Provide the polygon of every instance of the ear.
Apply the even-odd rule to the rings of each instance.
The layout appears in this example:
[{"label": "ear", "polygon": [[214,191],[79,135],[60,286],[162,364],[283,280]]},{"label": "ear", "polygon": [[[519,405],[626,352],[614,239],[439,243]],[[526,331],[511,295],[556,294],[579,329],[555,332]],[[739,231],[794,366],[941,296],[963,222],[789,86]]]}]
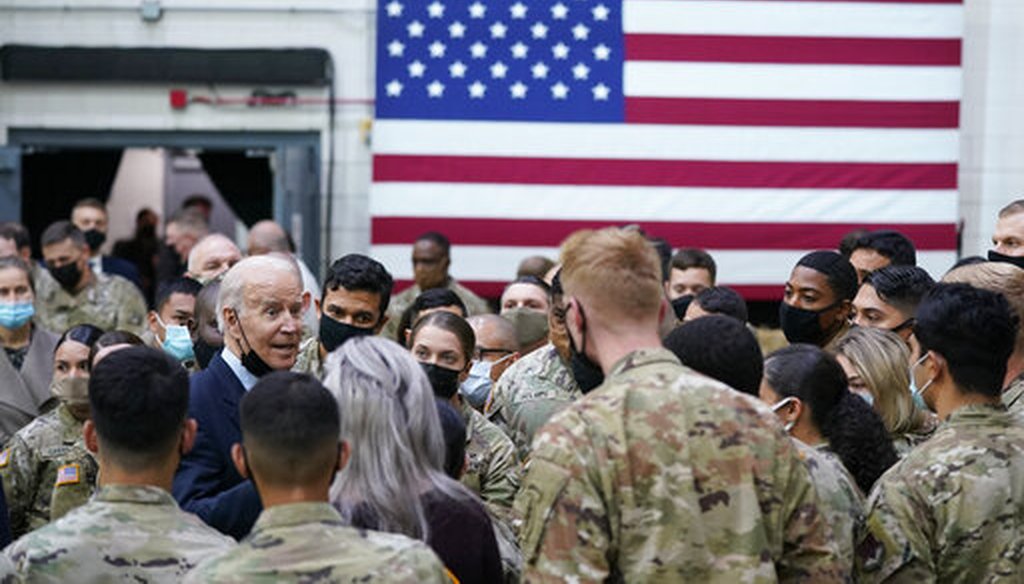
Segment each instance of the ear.
[{"label": "ear", "polygon": [[158,334],[159,332],[159,324],[157,320],[157,314],[155,310],[150,310],[147,314],[147,322],[149,330],[156,336],[159,338]]},{"label": "ear", "polygon": [[795,397],[788,407],[790,412],[792,412],[786,419],[787,422],[797,422],[801,417],[805,408],[804,407],[801,399]]},{"label": "ear", "polygon": [[671,314],[674,322],[675,318],[675,314],[667,297],[668,296],[663,296],[659,307],[658,322],[663,323],[666,317]]},{"label": "ear", "polygon": [[184,423],[183,428],[180,445],[180,454],[183,456],[192,450],[197,434],[198,424],[196,420],[189,417]]},{"label": "ear", "polygon": [[411,332],[411,328],[406,328],[403,333],[403,341],[404,339],[403,345],[407,348],[411,348],[409,344]]},{"label": "ear", "polygon": [[351,447],[347,441],[340,441],[339,455],[335,472],[338,472],[344,469],[347,465],[351,456]]},{"label": "ear", "polygon": [[238,318],[237,313],[234,308],[224,306],[222,309],[222,318],[225,330],[219,332],[226,337],[230,331],[233,337],[235,333],[234,330],[238,325]]},{"label": "ear", "polygon": [[83,437],[87,450],[94,455],[98,454],[99,450],[98,436],[97,435],[95,425],[91,419],[85,421],[82,429]]},{"label": "ear", "polygon": [[852,301],[847,299],[842,301],[837,312],[836,317],[836,321],[848,321],[851,314],[853,306]]},{"label": "ear", "polygon": [[318,319],[322,317],[322,309],[321,300],[313,298],[313,302],[316,314]]},{"label": "ear", "polygon": [[230,452],[232,461],[237,471],[242,478],[247,479],[251,478],[249,469],[246,463],[246,459],[242,445],[239,443],[234,443],[231,448]]},{"label": "ear", "polygon": [[385,313],[380,319],[378,323],[374,328],[374,334],[379,334],[384,327],[389,321],[390,317]]},{"label": "ear", "polygon": [[929,377],[932,377],[936,380],[932,383],[938,382],[943,376],[947,370],[947,362],[943,356],[931,350],[925,354],[930,354],[931,358],[927,360],[921,365],[929,371]]},{"label": "ear", "polygon": [[310,307],[312,295],[309,291],[304,291],[302,295],[302,312],[305,313],[308,309]]}]

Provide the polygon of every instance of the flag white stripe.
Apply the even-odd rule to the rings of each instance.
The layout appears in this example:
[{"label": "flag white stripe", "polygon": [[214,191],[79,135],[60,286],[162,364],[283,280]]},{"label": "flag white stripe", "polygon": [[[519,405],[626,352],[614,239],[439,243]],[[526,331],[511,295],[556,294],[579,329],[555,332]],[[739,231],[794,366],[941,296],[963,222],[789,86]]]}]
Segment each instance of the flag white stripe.
[{"label": "flag white stripe", "polygon": [[741,161],[951,163],[957,161],[959,153],[958,130],[949,129],[798,128],[621,124],[598,124],[393,120],[379,120],[374,127],[375,154],[620,159],[643,160],[696,160]]},{"label": "flag white stripe", "polygon": [[958,195],[954,190],[752,189],[593,186],[589,187],[474,183],[392,183],[374,183],[370,200],[370,214],[374,217],[409,217],[452,218],[634,221],[809,223],[952,223],[958,214]]},{"label": "flag white stripe", "polygon": [[629,61],[624,64],[624,94],[633,97],[675,97],[698,98],[850,100],[905,101],[955,101],[960,99],[962,70],[958,67],[929,66],[853,65],[813,65]]},{"label": "flag white stripe", "polygon": [[[809,250],[719,250],[709,249],[717,264],[720,283],[738,285],[780,285],[784,283],[794,265]],[[559,248],[550,247],[469,246],[452,245],[450,273],[457,279],[469,281],[484,281],[505,282],[513,280],[519,262],[524,258],[533,255],[543,255],[557,260]],[[383,263],[396,279],[412,279],[411,255],[412,245],[371,245],[371,255]],[[918,264],[930,272],[933,277],[938,278],[957,260],[953,251],[918,251]]]},{"label": "flag white stripe", "polygon": [[780,36],[874,38],[958,38],[962,35],[963,5],[955,5],[849,2],[804,2],[698,1],[624,0],[623,26],[626,33]]}]

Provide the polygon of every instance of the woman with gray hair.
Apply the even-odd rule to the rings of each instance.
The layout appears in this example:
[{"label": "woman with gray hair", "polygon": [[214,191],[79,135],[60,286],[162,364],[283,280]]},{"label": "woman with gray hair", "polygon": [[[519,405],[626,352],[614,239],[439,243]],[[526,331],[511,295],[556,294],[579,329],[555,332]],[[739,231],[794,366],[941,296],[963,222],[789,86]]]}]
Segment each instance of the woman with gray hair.
[{"label": "woman with gray hair", "polygon": [[470,492],[444,473],[445,444],[430,382],[420,366],[404,348],[378,336],[350,339],[327,357],[324,382],[339,403],[341,439],[349,444],[352,454],[346,467],[338,473],[331,491],[332,501],[346,520],[353,526],[401,534],[426,541],[460,582],[498,582],[502,580],[502,566],[490,520],[482,504]]}]

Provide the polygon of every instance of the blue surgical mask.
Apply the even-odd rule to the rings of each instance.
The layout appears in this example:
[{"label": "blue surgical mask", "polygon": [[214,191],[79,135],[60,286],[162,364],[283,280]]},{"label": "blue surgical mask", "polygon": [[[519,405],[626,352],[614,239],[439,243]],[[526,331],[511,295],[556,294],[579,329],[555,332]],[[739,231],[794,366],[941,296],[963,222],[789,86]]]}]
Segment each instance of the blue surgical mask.
[{"label": "blue surgical mask", "polygon": [[874,402],[874,398],[870,391],[862,390],[850,390],[850,391],[864,400],[868,405],[873,407]]},{"label": "blue surgical mask", "polygon": [[20,328],[30,320],[35,314],[33,302],[29,301],[27,302],[6,302],[0,303],[0,327],[11,330]]},{"label": "blue surgical mask", "polygon": [[928,412],[930,409],[925,402],[923,398],[923,393],[934,383],[934,378],[930,379],[922,388],[917,388],[914,373],[915,369],[930,355],[926,353],[909,368],[909,374],[910,382],[909,387],[914,403],[921,409]]},{"label": "blue surgical mask", "polygon": [[471,406],[478,409],[484,406],[493,388],[493,382],[491,375],[493,366],[512,357],[514,352],[502,358],[495,361],[476,360],[470,369],[467,379],[462,383],[459,390],[464,399],[468,401]]},{"label": "blue surgical mask", "polygon": [[157,320],[161,326],[165,328],[165,337],[162,345],[162,349],[180,362],[191,361],[195,359],[193,344],[190,334],[187,327],[180,325],[166,325],[157,315]]}]

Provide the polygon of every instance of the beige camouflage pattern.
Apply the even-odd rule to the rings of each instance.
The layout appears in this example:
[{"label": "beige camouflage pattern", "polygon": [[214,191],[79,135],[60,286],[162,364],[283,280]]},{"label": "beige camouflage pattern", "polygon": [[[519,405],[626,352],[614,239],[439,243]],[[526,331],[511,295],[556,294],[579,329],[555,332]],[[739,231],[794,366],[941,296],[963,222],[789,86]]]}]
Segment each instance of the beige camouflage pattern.
[{"label": "beige camouflage pattern", "polygon": [[[82,436],[82,423],[73,416],[66,405],[62,404],[55,409],[41,416],[19,431],[9,442],[0,457],[0,471],[10,516],[12,535],[17,538],[50,522],[53,497],[58,494],[59,505],[58,516],[88,500],[96,481],[97,464],[85,448]],[[69,464],[77,464],[77,482],[64,481],[57,486],[58,469]]]},{"label": "beige camouflage pattern", "polygon": [[[394,340],[398,331],[399,322],[403,313],[414,301],[421,292],[419,286],[415,284],[391,298],[387,314],[389,319],[380,334],[388,339]],[[465,305],[468,312],[467,316],[473,316],[481,314],[487,314],[492,312],[486,301],[460,284],[453,278],[449,278],[447,288],[455,293]]]},{"label": "beige camouflage pattern", "polygon": [[507,369],[495,384],[485,409],[487,416],[513,440],[518,460],[523,461],[528,457],[534,435],[552,416],[583,395],[571,373],[558,354],[554,346],[550,343],[525,356]]},{"label": "beige camouflage pattern", "polygon": [[327,503],[310,502],[276,506],[263,511],[250,533],[236,548],[204,562],[186,577],[185,582],[198,583],[241,583],[314,582],[323,584],[349,582],[442,583],[450,582],[442,563],[426,544],[398,534],[361,530],[345,525],[337,511]]},{"label": "beige camouflage pattern", "polygon": [[794,439],[798,455],[806,466],[819,496],[824,514],[830,526],[837,546],[844,571],[852,572],[854,563],[854,553],[855,537],[863,528],[865,517],[865,499],[856,484],[855,480],[835,453],[830,450],[827,444],[820,444],[812,447],[798,440]]},{"label": "beige camouflage pattern", "polygon": [[3,551],[14,563],[21,577],[32,582],[122,582],[177,583],[198,563],[234,546],[234,541],[204,524],[194,515],[181,511],[169,493],[156,486],[103,486],[90,502],[55,522],[25,536]]},{"label": "beige camouflage pattern", "polygon": [[118,329],[141,335],[145,329],[147,309],[145,301],[138,289],[129,281],[119,276],[93,273],[93,281],[78,294],[73,295],[65,290],[51,278],[44,279],[37,285],[36,296],[37,318],[44,327],[59,334],[71,327],[81,324],[91,324],[106,331]]},{"label": "beige camouflage pattern", "polygon": [[558,414],[537,434],[516,508],[526,519],[519,536],[524,556],[524,579],[533,582],[597,581],[630,582],[837,582],[846,579],[822,507],[807,470],[796,455],[795,447],[769,409],[759,402],[680,365],[675,355],[659,347],[632,352],[615,364],[602,385]]},{"label": "beige camouflage pattern", "polygon": [[504,584],[514,584],[520,582],[522,574],[523,559],[516,535],[510,526],[507,520],[495,516],[491,508],[488,508],[502,564],[503,580]]},{"label": "beige camouflage pattern", "polygon": [[890,436],[898,458],[902,459],[913,449],[926,441],[933,435],[939,424],[937,416],[930,412],[925,412],[920,427],[907,432],[892,434]]},{"label": "beige camouflage pattern", "polygon": [[954,411],[930,440],[915,449],[880,478],[869,497],[866,530],[857,547],[857,574],[861,582],[905,582],[1020,583],[1024,574],[1024,525],[1021,508],[1024,497],[1024,424],[1002,406],[970,405]]},{"label": "beige camouflage pattern", "polygon": [[515,456],[514,447],[508,437],[498,428],[463,400],[462,409],[467,431],[466,454],[468,461],[467,468],[460,481],[468,488],[478,494],[488,507],[495,506],[507,509],[511,508],[520,484],[519,466]]},{"label": "beige camouflage pattern", "polygon": [[1002,394],[1002,402],[1011,413],[1020,416],[1024,417],[1024,373],[1014,379]]},{"label": "beige camouflage pattern", "polygon": [[323,379],[323,365],[320,358],[320,346],[319,339],[315,337],[311,337],[301,343],[295,364],[290,370],[294,372],[310,374],[319,379]]}]

